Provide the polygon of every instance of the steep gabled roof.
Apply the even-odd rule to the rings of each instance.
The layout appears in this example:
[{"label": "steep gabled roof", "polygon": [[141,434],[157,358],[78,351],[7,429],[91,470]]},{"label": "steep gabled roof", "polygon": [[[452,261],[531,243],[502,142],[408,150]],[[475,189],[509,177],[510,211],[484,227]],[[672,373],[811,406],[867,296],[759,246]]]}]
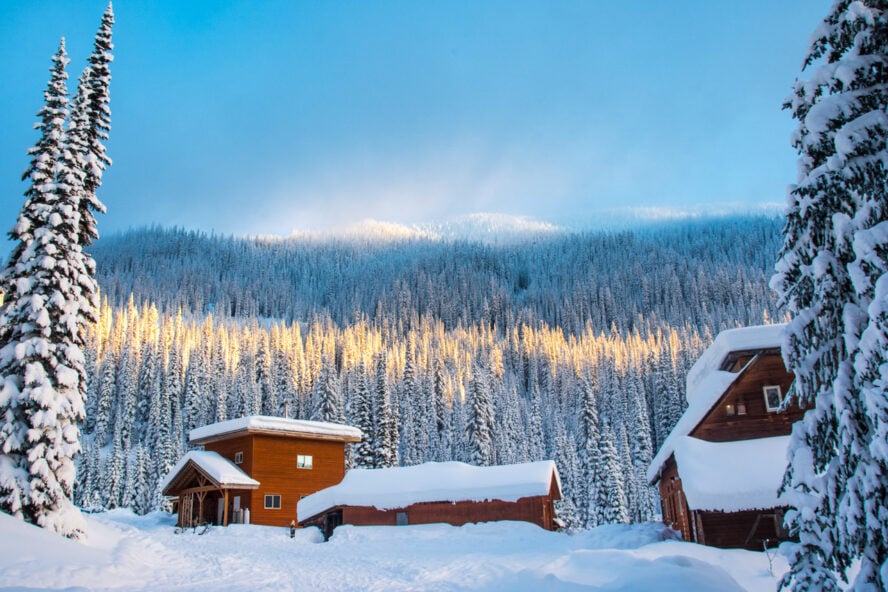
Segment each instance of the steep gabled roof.
[{"label": "steep gabled roof", "polygon": [[687,395],[688,407],[653,459],[647,471],[648,482],[655,482],[664,465],[673,453],[677,441],[691,433],[707,415],[748,367],[748,365],[736,372],[732,372],[721,369],[726,357],[735,352],[753,352],[779,348],[782,343],[786,324],[778,324],[740,328],[723,331],[716,338],[711,346],[702,354],[689,371],[687,379]]},{"label": "steep gabled roof", "polygon": [[[710,346],[701,355],[688,372],[686,398],[690,406],[699,395],[707,395],[714,389],[713,378],[716,383],[726,380],[725,375],[737,376],[722,369],[722,364],[729,355],[735,352],[752,352],[778,348],[782,345],[786,324],[777,324],[745,327],[721,331]],[[731,382],[724,384],[723,392]]]},{"label": "steep gabled roof", "polygon": [[199,445],[210,441],[222,439],[240,434],[253,433],[258,433],[307,437],[318,439],[336,440],[346,442],[359,442],[362,437],[361,431],[354,427],[342,424],[304,420],[300,420],[266,416],[248,416],[212,424],[191,430],[189,434],[189,441],[193,444]]},{"label": "steep gabled roof", "polygon": [[251,478],[232,462],[215,452],[209,451],[190,451],[180,459],[176,466],[168,474],[160,486],[164,495],[175,494],[175,491],[186,488],[186,484],[199,475],[203,476],[215,487],[222,489],[257,489],[261,483]]},{"label": "steep gabled roof", "polygon": [[354,469],[348,472],[341,483],[307,496],[298,502],[298,514],[300,522],[337,506],[374,507],[381,510],[407,507],[415,503],[436,502],[485,501],[489,500],[516,501],[521,498],[548,495],[554,481],[560,498],[561,485],[555,462],[549,460],[526,463],[485,467],[478,467],[459,462],[429,463],[414,466],[377,469]]}]

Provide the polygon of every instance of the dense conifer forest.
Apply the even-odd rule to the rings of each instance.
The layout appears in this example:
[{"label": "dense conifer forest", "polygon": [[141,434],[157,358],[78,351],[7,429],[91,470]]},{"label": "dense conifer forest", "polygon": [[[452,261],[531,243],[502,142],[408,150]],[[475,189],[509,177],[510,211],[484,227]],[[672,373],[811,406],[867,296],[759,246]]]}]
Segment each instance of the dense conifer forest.
[{"label": "dense conifer forest", "polygon": [[496,243],[416,237],[245,239],[153,227],[104,238],[93,245],[103,306],[85,351],[89,379],[83,455],[79,456],[77,501],[86,508],[130,506],[142,513],[164,505],[157,484],[187,449],[187,431],[207,423],[257,413],[352,423],[367,435],[350,453],[351,466],[387,466],[456,459],[477,464],[501,464],[553,457],[559,466],[565,494],[559,513],[570,527],[651,519],[660,511],[656,493],[644,480],[647,464],[684,409],[684,375],[697,356],[720,329],[778,320],[774,299],[767,285],[781,241],[782,220],[767,218],[732,218],[663,224],[634,230],[536,235]]}]

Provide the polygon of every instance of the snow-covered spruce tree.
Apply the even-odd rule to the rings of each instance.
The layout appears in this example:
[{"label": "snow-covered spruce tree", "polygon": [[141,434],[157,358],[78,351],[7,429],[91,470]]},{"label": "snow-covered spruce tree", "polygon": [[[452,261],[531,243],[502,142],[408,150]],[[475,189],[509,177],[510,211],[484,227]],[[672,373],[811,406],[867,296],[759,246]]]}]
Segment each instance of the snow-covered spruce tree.
[{"label": "snow-covered spruce tree", "polygon": [[600,482],[603,478],[600,466],[600,449],[601,443],[598,425],[599,421],[594,388],[589,379],[584,379],[581,384],[583,409],[580,418],[580,436],[578,446],[578,455],[581,474],[579,480],[581,486],[578,491],[580,519],[585,527],[593,527],[598,525],[598,491]]},{"label": "snow-covered spruce tree", "polygon": [[360,429],[363,436],[361,441],[354,446],[353,467],[358,468],[374,468],[374,445],[375,427],[373,423],[372,408],[372,403],[368,378],[363,362],[359,362],[355,378],[356,384],[351,407],[351,423]]},{"label": "snow-covered spruce tree", "polygon": [[3,414],[0,423],[0,508],[7,513],[74,538],[80,535],[84,524],[71,502],[75,477],[73,458],[80,451],[79,424],[83,420],[86,383],[83,352],[85,322],[92,305],[82,286],[91,281],[78,240],[80,224],[78,197],[83,176],[65,143],[64,121],[67,117],[66,66],[68,62],[63,38],[54,59],[44,107],[38,112],[40,139],[29,151],[33,158],[23,177],[29,183],[20,217],[8,236],[16,242],[7,264],[0,275],[0,286],[6,297],[0,316],[0,410]]},{"label": "snow-covered spruce tree", "polygon": [[595,525],[621,523],[628,523],[629,519],[626,507],[624,481],[623,474],[620,464],[620,456],[615,443],[615,435],[611,427],[606,424],[601,428],[600,443],[599,479],[596,490],[595,516],[589,521]]},{"label": "snow-covered spruce tree", "polygon": [[343,422],[343,413],[339,380],[335,369],[330,361],[325,357],[322,362],[320,374],[314,386],[312,420],[339,423]]},{"label": "snow-covered spruce tree", "polygon": [[[94,40],[94,48],[88,60],[88,65],[81,75],[72,104],[69,131],[70,144],[76,149],[84,175],[79,209],[81,218],[81,226],[79,232],[79,244],[84,247],[92,243],[98,236],[94,212],[105,213],[105,207],[95,193],[101,185],[103,173],[111,163],[103,142],[107,140],[110,129],[110,64],[113,60],[112,28],[114,23],[113,5],[109,2]],[[89,264],[94,265],[90,258]]]},{"label": "snow-covered spruce tree", "polygon": [[816,32],[803,67],[812,69],[809,79],[798,81],[786,106],[799,123],[792,142],[800,154],[798,183],[789,192],[784,243],[771,284],[793,316],[783,350],[787,366],[797,375],[790,398],[810,408],[794,428],[784,486],[793,509],[787,513],[787,524],[801,539],[789,552],[790,570],[780,583],[795,590],[837,590],[836,574],[842,577],[855,557],[863,561],[853,589],[883,591],[888,588],[886,490],[885,392],[881,311],[888,294],[878,289],[886,268],[886,174],[888,127],[888,2],[881,0],[838,0]]},{"label": "snow-covered spruce tree", "polygon": [[862,273],[854,282],[859,292],[872,296],[868,309],[868,322],[859,342],[854,360],[855,386],[860,392],[869,430],[870,446],[865,451],[868,456],[859,460],[848,484],[853,503],[859,504],[854,515],[853,532],[857,534],[861,565],[857,579],[860,589],[870,585],[883,591],[888,590],[888,517],[884,516],[888,504],[888,390],[888,272],[888,225],[885,221],[886,199],[881,200],[880,224],[872,227],[872,232],[860,231],[855,236],[855,246],[869,243],[872,257],[862,256],[857,261],[862,269],[871,261],[870,273]]},{"label": "snow-covered spruce tree", "polygon": [[394,467],[399,465],[398,446],[399,438],[398,421],[390,397],[387,376],[387,359],[384,351],[378,354],[376,360],[375,381],[372,410],[376,429],[374,434],[373,441],[375,459],[373,464],[374,468]]},{"label": "snow-covered spruce tree", "polygon": [[579,464],[575,444],[565,431],[563,424],[559,424],[557,428],[555,461],[562,485],[562,499],[555,502],[555,511],[558,518],[564,523],[564,527],[568,530],[575,530],[581,526],[581,521],[577,507],[577,495],[576,486],[581,481]]},{"label": "snow-covered spruce tree", "polygon": [[479,466],[488,466],[496,464],[493,433],[495,413],[490,391],[489,378],[489,371],[482,363],[476,367],[469,386],[471,406],[467,428],[467,434],[472,464]]}]

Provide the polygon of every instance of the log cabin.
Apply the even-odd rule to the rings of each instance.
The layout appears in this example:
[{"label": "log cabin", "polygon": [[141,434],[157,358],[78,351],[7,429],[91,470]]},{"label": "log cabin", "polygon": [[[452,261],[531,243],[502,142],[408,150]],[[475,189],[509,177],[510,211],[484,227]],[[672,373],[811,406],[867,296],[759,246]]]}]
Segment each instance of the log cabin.
[{"label": "log cabin", "polygon": [[658,483],[664,523],[680,531],[684,540],[725,548],[739,547],[756,550],[774,546],[788,537],[783,524],[784,504],[777,498],[787,462],[787,450],[793,423],[802,418],[804,411],[794,404],[785,406],[783,400],[795,377],[785,368],[780,350],[785,324],[724,330],[690,369],[687,379],[688,407],[652,461],[647,476],[652,486]]},{"label": "log cabin", "polygon": [[428,463],[412,466],[375,469],[352,469],[342,482],[298,501],[299,526],[319,526],[326,540],[340,524],[363,525],[396,525],[446,523],[457,526],[472,522],[511,520],[530,522],[548,530],[555,529],[554,501],[561,499],[560,478],[553,460],[509,465],[478,467],[458,462]]},{"label": "log cabin", "polygon": [[361,432],[357,428],[339,424],[261,416],[249,416],[200,427],[190,432],[189,442],[204,449],[188,452],[169,473],[162,485],[163,495],[178,498],[178,526],[208,523],[226,525],[232,522],[245,522],[275,526],[286,526],[296,519],[296,505],[301,498],[340,482],[345,474],[345,448],[347,444],[361,441]]}]

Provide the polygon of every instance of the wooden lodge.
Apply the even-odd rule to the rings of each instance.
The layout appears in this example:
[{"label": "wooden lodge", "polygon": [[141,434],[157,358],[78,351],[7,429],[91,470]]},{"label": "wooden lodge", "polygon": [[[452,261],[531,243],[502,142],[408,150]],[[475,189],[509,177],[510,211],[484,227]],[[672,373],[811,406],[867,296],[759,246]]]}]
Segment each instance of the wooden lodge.
[{"label": "wooden lodge", "polygon": [[506,520],[527,521],[549,530],[555,529],[554,501],[561,499],[560,479],[554,461],[540,461],[531,463],[486,467],[477,467],[458,462],[430,463],[415,466],[378,469],[356,469],[349,471],[342,483],[320,491],[301,500],[298,505],[299,526],[318,526],[328,539],[336,527],[343,524],[360,525],[397,525],[443,523],[459,526],[467,523]]},{"label": "wooden lodge", "polygon": [[680,531],[685,540],[725,548],[739,547],[755,550],[773,546],[788,537],[783,526],[784,505],[778,500],[778,492],[786,466],[786,454],[792,426],[805,413],[797,406],[783,407],[783,398],[794,379],[784,366],[780,351],[784,325],[773,325],[730,330],[720,333],[691,369],[687,381],[688,408],[662,446],[649,467],[648,479],[659,486],[664,523]]},{"label": "wooden lodge", "polygon": [[345,444],[361,441],[361,433],[357,428],[338,424],[260,416],[250,416],[209,425],[190,431],[189,443],[205,448],[187,453],[172,470],[162,485],[163,495],[178,497],[178,525],[183,526],[205,523],[226,525],[235,521],[277,526],[286,526],[296,519],[296,504],[303,497],[340,482],[345,474]]}]

